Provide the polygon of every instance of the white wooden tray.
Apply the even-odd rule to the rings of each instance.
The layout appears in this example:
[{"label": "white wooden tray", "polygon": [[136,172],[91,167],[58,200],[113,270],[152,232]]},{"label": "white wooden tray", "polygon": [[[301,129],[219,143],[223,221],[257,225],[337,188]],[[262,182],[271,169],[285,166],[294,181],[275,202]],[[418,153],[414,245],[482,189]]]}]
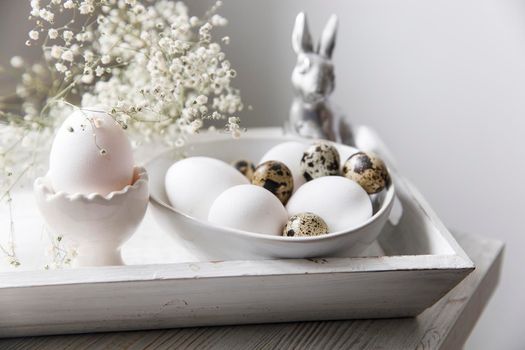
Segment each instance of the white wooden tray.
[{"label": "white wooden tray", "polygon": [[[141,229],[124,248],[123,255],[128,266],[69,269],[44,271],[38,268],[44,263],[36,258],[42,247],[38,225],[29,194],[21,194],[18,205],[25,207],[21,228],[25,250],[21,252],[23,270],[9,270],[4,266],[0,275],[0,337],[31,335],[214,325],[313,320],[415,316],[434,303],[473,270],[473,264],[416,190],[396,174],[394,179],[403,214],[400,218],[393,216],[376,245],[361,257],[351,258],[199,262],[175,245],[160,230],[148,215]],[[363,146],[389,157],[386,149],[366,128],[368,144]]]}]

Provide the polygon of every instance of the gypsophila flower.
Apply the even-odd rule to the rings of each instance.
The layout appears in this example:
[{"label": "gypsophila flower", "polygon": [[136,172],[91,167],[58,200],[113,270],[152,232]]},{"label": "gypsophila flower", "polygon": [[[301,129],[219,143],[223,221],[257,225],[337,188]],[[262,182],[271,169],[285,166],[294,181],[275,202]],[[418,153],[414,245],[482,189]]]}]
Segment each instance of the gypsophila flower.
[{"label": "gypsophila flower", "polygon": [[51,27],[48,31],[48,35],[50,39],[54,39],[58,38],[59,33],[56,29],[52,28]]},{"label": "gypsophila flower", "polygon": [[197,26],[200,22],[198,18],[199,17],[193,16],[191,17],[190,18],[189,23],[191,27],[193,27]]},{"label": "gypsophila flower", "polygon": [[40,18],[41,18],[50,23],[53,23],[54,19],[54,14],[50,11],[46,9],[40,9],[39,14]]},{"label": "gypsophila flower", "polygon": [[51,51],[50,53],[52,58],[58,59],[62,56],[63,52],[63,48],[59,46],[54,45],[53,47],[52,45]]},{"label": "gypsophila flower", "polygon": [[44,269],[61,269],[67,267],[69,267],[78,254],[78,252],[71,242],[66,242],[66,239],[61,235],[54,235],[48,232],[48,238],[51,243],[47,253],[52,261],[44,266]]},{"label": "gypsophila flower", "polygon": [[[185,3],[169,0],[31,0],[30,19],[34,24],[25,45],[33,46],[42,34],[43,61],[38,64],[28,65],[18,56],[13,57],[10,63],[22,76],[14,90],[13,100],[0,98],[0,202],[5,201],[14,185],[21,179],[31,177],[32,172],[44,173],[47,155],[54,132],[71,110],[71,101],[80,101],[83,106],[103,106],[127,132],[134,148],[155,140],[176,148],[184,147],[189,134],[198,133],[208,121],[224,121],[226,131],[238,138],[242,131],[239,118],[233,116],[244,108],[238,89],[232,88],[232,81],[236,74],[219,43],[214,42],[212,35],[215,29],[227,24],[227,20],[215,12],[223,4],[219,1],[201,18],[190,15]],[[71,262],[73,254],[68,255],[61,249],[54,249],[53,254],[62,256],[59,263],[53,260],[48,269]],[[18,262],[13,244],[0,247],[14,267]],[[224,37],[218,42],[226,44],[230,43],[230,37]]]},{"label": "gypsophila flower", "polygon": [[72,9],[76,7],[75,3],[71,0],[67,0],[64,4],[63,7],[66,9]]},{"label": "gypsophila flower", "polygon": [[91,67],[85,67],[82,78],[81,77],[81,82],[85,84],[90,84],[92,83],[94,79],[93,70]]},{"label": "gypsophila flower", "polygon": [[19,56],[13,56],[10,60],[10,65],[14,68],[19,68],[23,67],[24,63],[24,60]]},{"label": "gypsophila flower", "polygon": [[95,11],[94,0],[85,0],[80,3],[79,10],[80,14],[85,15],[92,13]]},{"label": "gypsophila flower", "polygon": [[97,77],[99,77],[103,75],[105,71],[101,66],[97,66],[95,70],[95,73]]},{"label": "gypsophila flower", "polygon": [[202,120],[200,119],[196,119],[190,123],[190,133],[195,133],[202,128],[203,124]]},{"label": "gypsophila flower", "polygon": [[208,97],[204,95],[200,95],[196,98],[196,102],[201,105],[203,105],[207,103],[208,101]]},{"label": "gypsophila flower", "polygon": [[67,66],[66,66],[63,64],[59,62],[55,64],[55,67],[57,71],[63,73],[67,71]]},{"label": "gypsophila flower", "polygon": [[229,118],[228,119],[227,129],[232,135],[232,137],[236,139],[240,137],[241,133],[240,125],[240,119],[237,117],[231,117]]},{"label": "gypsophila flower", "polygon": [[39,32],[35,30],[31,30],[29,33],[29,35],[30,39],[34,40],[38,40],[39,38]]},{"label": "gypsophila flower", "polygon": [[71,31],[67,30],[65,30],[62,35],[64,40],[67,42],[72,40],[74,35],[75,34]]},{"label": "gypsophila flower", "polygon": [[101,63],[104,64],[109,64],[111,61],[111,57],[108,55],[103,55],[101,58]]},{"label": "gypsophila flower", "polygon": [[93,52],[88,50],[86,50],[83,55],[83,57],[86,63],[88,64],[93,62],[95,58],[95,56]]},{"label": "gypsophila flower", "polygon": [[39,13],[40,7],[40,1],[38,0],[31,0],[30,2],[31,10],[30,14],[33,16],[38,17],[40,12]]},{"label": "gypsophila flower", "polygon": [[74,56],[72,50],[67,50],[63,52],[61,56],[60,56],[62,60],[72,62],[74,58]]},{"label": "gypsophila flower", "polygon": [[91,73],[90,73],[82,76],[81,81],[84,84],[91,84],[94,80],[94,75]]},{"label": "gypsophila flower", "polygon": [[[211,15],[209,21],[201,20],[193,16],[188,16],[185,4],[162,0],[156,2],[138,15],[129,16],[129,10],[110,11],[102,18],[98,18],[99,30],[104,33],[97,48],[100,55],[100,63],[110,65],[112,56],[117,64],[127,62],[126,68],[112,73],[108,80],[101,80],[95,83],[93,93],[84,94],[82,105],[111,105],[111,101],[128,101],[129,108],[118,107],[114,109],[117,119],[120,112],[130,116],[129,130],[140,134],[147,140],[155,135],[161,135],[167,143],[173,145],[178,133],[193,133],[204,124],[195,120],[225,119],[228,113],[235,113],[242,110],[243,106],[237,90],[230,88],[232,76],[229,62],[224,65],[225,57],[219,44],[211,42],[211,32],[215,26],[225,25],[227,21],[223,17]],[[143,121],[157,121],[150,128],[144,128]],[[121,22],[122,11],[127,11],[126,23]],[[99,70],[94,72],[97,76],[103,71]],[[191,31],[198,23],[200,26]]]},{"label": "gypsophila flower", "polygon": [[211,24],[214,26],[223,26],[227,25],[228,22],[227,21],[225,18],[217,14],[216,14],[211,17]]}]

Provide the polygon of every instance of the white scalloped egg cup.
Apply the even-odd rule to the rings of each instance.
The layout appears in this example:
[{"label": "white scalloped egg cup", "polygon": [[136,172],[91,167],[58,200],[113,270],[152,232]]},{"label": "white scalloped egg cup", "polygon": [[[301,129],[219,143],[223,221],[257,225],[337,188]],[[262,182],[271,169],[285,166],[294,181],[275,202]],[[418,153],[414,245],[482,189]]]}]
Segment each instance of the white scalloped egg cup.
[{"label": "white scalloped egg cup", "polygon": [[53,234],[59,234],[69,243],[77,249],[77,255],[73,262],[73,266],[89,266],[122,265],[123,263],[120,251],[121,246],[131,237],[143,219],[147,208],[149,197],[149,179],[147,171],[142,167],[135,167],[133,183],[118,191],[113,191],[105,196],[95,193],[87,194],[70,194],[63,192],[55,192],[47,176],[36,178],[33,188],[36,202],[46,224]]}]

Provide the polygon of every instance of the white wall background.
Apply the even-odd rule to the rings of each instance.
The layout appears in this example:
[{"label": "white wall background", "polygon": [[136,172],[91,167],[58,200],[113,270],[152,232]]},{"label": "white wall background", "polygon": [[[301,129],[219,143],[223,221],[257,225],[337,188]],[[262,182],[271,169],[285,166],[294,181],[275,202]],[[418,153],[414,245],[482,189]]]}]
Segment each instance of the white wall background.
[{"label": "white wall background", "polygon": [[[401,171],[417,185],[447,225],[453,229],[502,240],[507,243],[503,277],[498,290],[466,345],[466,349],[525,349],[525,261],[522,251],[525,246],[525,79],[525,1],[509,0],[378,0],[284,1],[226,0],[222,13],[231,21],[226,31],[232,40],[229,50],[231,60],[238,71],[237,85],[241,88],[247,102],[254,106],[254,111],[243,116],[247,126],[280,125],[286,117],[292,96],[289,79],[295,59],[290,42],[291,29],[296,13],[301,10],[307,11],[314,37],[318,37],[330,13],[337,13],[340,19],[340,29],[335,54],[337,84],[334,99],[355,123],[372,125],[391,147],[400,164]],[[198,13],[205,7],[201,1],[193,5]]]},{"label": "white wall background", "polygon": [[[233,41],[228,50],[231,60],[238,71],[237,85],[242,89],[246,101],[254,106],[254,111],[243,115],[246,126],[281,125],[286,117],[292,96],[289,78],[295,59],[290,44],[291,29],[296,12],[307,10],[314,37],[318,37],[330,13],[339,14],[340,28],[335,54],[337,85],[334,98],[355,124],[369,124],[379,132],[397,157],[401,171],[417,185],[448,226],[454,229],[506,241],[507,249],[502,280],[498,290],[468,342],[466,349],[523,349],[525,345],[525,261],[522,251],[525,244],[525,105],[525,0],[519,0],[307,0],[280,1],[226,0],[222,13],[230,19],[230,25],[225,31]],[[2,0],[0,4],[0,60],[3,65],[12,54],[24,54],[24,42],[28,28],[23,21],[27,15],[28,1]],[[200,15],[211,1],[191,0],[191,7]]]}]

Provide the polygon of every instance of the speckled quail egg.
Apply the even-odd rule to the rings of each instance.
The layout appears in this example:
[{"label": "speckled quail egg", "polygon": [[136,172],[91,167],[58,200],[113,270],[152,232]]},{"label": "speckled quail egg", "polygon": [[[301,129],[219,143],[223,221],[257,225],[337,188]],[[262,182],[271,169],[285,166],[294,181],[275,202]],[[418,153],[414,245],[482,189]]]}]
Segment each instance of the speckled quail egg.
[{"label": "speckled quail egg", "polygon": [[255,165],[251,162],[247,160],[238,160],[234,162],[233,161],[232,166],[233,166],[247,178],[250,180],[252,179],[254,171],[255,171]]},{"label": "speckled quail egg", "polygon": [[271,192],[285,205],[292,194],[294,186],[293,177],[291,171],[284,163],[277,161],[267,161],[257,166],[254,172],[251,180],[252,184],[263,187]]},{"label": "speckled quail egg", "polygon": [[339,175],[340,161],[340,157],[336,148],[328,143],[320,142],[312,145],[305,150],[301,159],[301,168],[304,178],[309,181],[322,176]]},{"label": "speckled quail egg", "polygon": [[344,176],[359,183],[365,190],[369,194],[377,193],[383,190],[386,186],[388,182],[389,176],[387,168],[384,162],[378,157],[375,154],[362,152],[358,152],[347,159],[343,167],[343,172]]},{"label": "speckled quail egg", "polygon": [[294,215],[289,219],[283,230],[283,236],[293,237],[308,236],[317,236],[329,233],[328,227],[325,221],[319,216],[313,213],[306,212]]},{"label": "speckled quail egg", "polygon": [[[293,141],[288,141],[276,145],[266,152],[259,162],[259,164],[269,160],[279,161],[285,164],[292,172],[294,184],[294,192],[306,182],[302,174],[300,162],[304,151],[309,145],[308,143]],[[343,159],[349,158],[347,157]]]}]

